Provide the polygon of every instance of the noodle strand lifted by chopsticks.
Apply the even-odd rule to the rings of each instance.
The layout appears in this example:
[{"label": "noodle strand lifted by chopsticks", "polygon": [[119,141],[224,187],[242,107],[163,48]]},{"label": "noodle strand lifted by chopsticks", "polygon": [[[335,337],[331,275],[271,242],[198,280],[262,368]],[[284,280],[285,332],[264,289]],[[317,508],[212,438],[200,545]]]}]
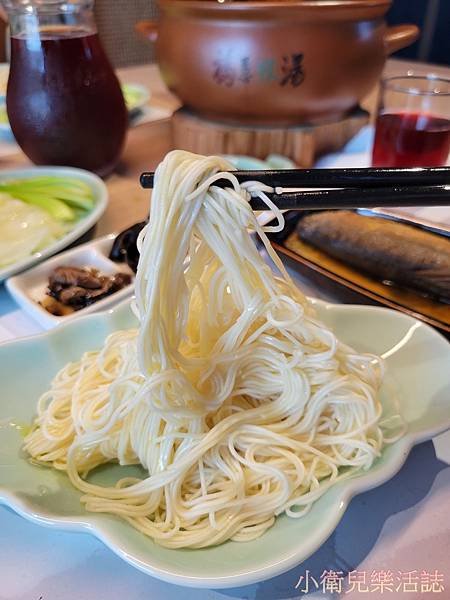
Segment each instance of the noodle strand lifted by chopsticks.
[{"label": "noodle strand lifted by chopsticks", "polygon": [[[135,310],[140,322],[139,329],[110,334],[101,350],[89,352],[57,373],[50,390],[40,398],[35,428],[25,441],[25,449],[36,460],[67,472],[72,484],[82,492],[86,510],[119,515],[142,532],[166,547],[204,547],[230,539],[244,541],[260,536],[280,513],[299,518],[332,484],[358,470],[370,468],[386,442],[379,421],[382,410],[377,394],[382,372],[382,362],[372,355],[361,355],[339,342],[331,331],[316,319],[312,306],[291,281],[252,212],[246,187],[265,198],[264,187],[256,183],[240,186],[224,159],[172,151],[157,169],[148,226],[139,240],[141,254],[136,280]],[[142,465],[149,474],[142,479],[122,478],[113,488],[93,484],[87,476],[96,466],[110,462]],[[259,254],[249,231],[256,231],[282,276],[276,278]],[[228,189],[216,188],[213,181],[227,177],[231,183]],[[283,216],[276,211],[282,229]]]}]

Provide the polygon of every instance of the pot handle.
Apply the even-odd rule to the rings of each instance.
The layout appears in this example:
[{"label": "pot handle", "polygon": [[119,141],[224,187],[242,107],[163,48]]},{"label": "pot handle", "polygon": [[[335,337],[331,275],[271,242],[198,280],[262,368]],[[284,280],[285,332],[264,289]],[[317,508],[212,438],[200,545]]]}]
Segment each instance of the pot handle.
[{"label": "pot handle", "polygon": [[147,41],[154,42],[157,40],[158,34],[158,22],[151,20],[140,20],[135,25],[135,29],[138,34],[146,39]]},{"label": "pot handle", "polygon": [[413,43],[419,37],[420,31],[416,25],[412,24],[405,24],[401,25],[388,27],[384,36],[385,47],[386,49],[386,54],[389,55]]}]

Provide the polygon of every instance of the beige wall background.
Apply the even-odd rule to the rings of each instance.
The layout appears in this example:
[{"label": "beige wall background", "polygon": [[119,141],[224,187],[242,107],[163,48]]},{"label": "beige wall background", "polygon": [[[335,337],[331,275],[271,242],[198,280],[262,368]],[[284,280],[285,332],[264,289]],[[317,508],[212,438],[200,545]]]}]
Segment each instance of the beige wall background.
[{"label": "beige wall background", "polygon": [[139,37],[136,33],[134,28],[137,21],[144,19],[152,19],[157,17],[157,8],[155,0],[95,0],[95,11],[98,29],[102,42],[114,66],[117,67],[147,63],[154,60],[153,45]]}]

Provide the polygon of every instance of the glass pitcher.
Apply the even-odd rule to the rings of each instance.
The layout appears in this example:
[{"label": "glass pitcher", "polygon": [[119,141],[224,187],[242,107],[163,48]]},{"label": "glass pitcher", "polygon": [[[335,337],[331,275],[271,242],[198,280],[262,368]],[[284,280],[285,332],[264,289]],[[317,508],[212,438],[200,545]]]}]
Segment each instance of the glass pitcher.
[{"label": "glass pitcher", "polygon": [[103,176],[111,171],[119,159],[126,133],[128,117],[120,85],[99,40],[93,14],[93,0],[0,0],[9,17],[11,40],[11,65],[7,91],[7,111],[13,133],[24,153],[36,164],[63,165],[85,168]]}]

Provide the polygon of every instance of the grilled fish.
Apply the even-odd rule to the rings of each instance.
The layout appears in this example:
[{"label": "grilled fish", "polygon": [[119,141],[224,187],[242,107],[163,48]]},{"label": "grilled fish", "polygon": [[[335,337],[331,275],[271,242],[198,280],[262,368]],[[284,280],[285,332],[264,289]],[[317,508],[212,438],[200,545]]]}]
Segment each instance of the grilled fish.
[{"label": "grilled fish", "polygon": [[338,259],[381,280],[388,280],[450,301],[450,238],[423,231],[415,227],[380,218],[363,216],[349,211],[323,211],[306,216],[298,223],[297,232],[302,240]]}]

